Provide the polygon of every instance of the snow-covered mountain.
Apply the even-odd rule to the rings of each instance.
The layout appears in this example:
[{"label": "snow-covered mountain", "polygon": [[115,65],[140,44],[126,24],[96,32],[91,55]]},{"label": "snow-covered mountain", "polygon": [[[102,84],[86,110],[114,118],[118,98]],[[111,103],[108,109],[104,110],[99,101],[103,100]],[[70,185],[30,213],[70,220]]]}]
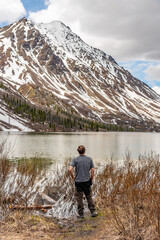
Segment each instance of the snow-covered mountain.
[{"label": "snow-covered mountain", "polygon": [[63,108],[67,110],[67,106],[71,106],[79,116],[109,123],[128,124],[136,123],[142,125],[146,122],[151,125],[160,123],[160,96],[146,84],[135,78],[127,71],[122,67],[119,66],[113,58],[102,51],[94,48],[88,45],[78,36],[71,31],[71,29],[60,22],[56,21],[46,24],[36,24],[24,18],[19,21],[0,29],[0,75],[1,81],[15,92],[38,106],[47,106],[53,109],[55,104],[59,104]]}]

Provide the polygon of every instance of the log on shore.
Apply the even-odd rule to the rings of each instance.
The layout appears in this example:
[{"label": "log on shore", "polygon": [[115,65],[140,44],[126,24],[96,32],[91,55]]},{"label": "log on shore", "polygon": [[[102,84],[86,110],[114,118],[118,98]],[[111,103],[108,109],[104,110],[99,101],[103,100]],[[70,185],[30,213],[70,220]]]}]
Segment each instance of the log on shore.
[{"label": "log on shore", "polygon": [[43,203],[43,204],[50,205],[51,204],[55,204],[55,200],[50,197],[44,193],[43,193],[41,194],[40,195],[42,199]]},{"label": "log on shore", "polygon": [[36,205],[24,206],[20,205],[17,205],[9,207],[12,209],[10,210],[36,210],[51,209],[52,207],[52,205]]}]

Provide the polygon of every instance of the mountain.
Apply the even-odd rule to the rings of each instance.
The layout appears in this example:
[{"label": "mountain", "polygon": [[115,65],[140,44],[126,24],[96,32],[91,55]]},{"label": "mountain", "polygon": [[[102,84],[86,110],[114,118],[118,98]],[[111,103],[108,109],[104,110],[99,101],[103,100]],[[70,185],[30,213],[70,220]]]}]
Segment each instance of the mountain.
[{"label": "mountain", "polygon": [[[148,128],[159,127],[160,121],[160,96],[146,84],[134,77],[126,70],[117,64],[113,58],[102,51],[88,45],[67,26],[60,22],[56,21],[45,24],[36,24],[24,18],[6,27],[0,28],[0,81],[3,86],[0,93],[1,99],[5,92],[10,91],[11,95],[16,95],[16,97],[28,102],[38,108],[49,109],[55,113],[57,108],[61,109],[61,116],[66,114],[69,111],[82,118],[110,124],[117,124],[123,126],[131,126],[140,128],[145,126]],[[7,107],[7,101],[2,103]],[[31,124],[30,129],[35,128]],[[31,123],[29,118],[27,124]],[[10,107],[11,111],[14,108]]]}]

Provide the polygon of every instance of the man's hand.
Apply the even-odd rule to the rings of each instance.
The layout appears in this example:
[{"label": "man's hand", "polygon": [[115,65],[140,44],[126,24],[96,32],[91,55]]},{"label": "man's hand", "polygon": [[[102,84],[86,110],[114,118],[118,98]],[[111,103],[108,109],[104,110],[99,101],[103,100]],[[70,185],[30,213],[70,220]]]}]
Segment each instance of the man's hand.
[{"label": "man's hand", "polygon": [[73,180],[75,180],[75,178],[73,172],[73,166],[70,166],[69,169],[69,173]]},{"label": "man's hand", "polygon": [[93,183],[94,172],[94,168],[91,168],[91,179]]}]

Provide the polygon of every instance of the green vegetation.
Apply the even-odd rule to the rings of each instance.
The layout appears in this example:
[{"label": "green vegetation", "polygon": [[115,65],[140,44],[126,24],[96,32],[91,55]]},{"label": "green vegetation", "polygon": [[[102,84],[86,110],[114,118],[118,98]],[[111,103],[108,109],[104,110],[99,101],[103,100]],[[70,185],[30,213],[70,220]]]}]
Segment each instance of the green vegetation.
[{"label": "green vegetation", "polygon": [[57,131],[60,127],[65,131],[77,131],[75,130],[84,131],[133,131],[133,128],[125,126],[120,126],[113,124],[105,124],[105,123],[82,118],[75,114],[75,113],[71,108],[71,111],[66,111],[57,106],[54,107],[54,110],[50,108],[46,107],[45,109],[39,108],[34,105],[30,104],[30,103],[14,97],[10,97],[8,94],[4,94],[3,97],[4,102],[6,103],[13,112],[20,115],[25,118],[29,119],[32,123],[37,123],[42,124],[47,127],[51,129],[53,130],[51,131]]},{"label": "green vegetation", "polygon": [[40,174],[44,172],[44,170],[47,170],[53,163],[51,159],[44,158],[38,157],[32,157],[28,158],[22,158],[17,160],[13,163],[15,168],[17,169],[15,170],[23,175],[24,174],[28,175],[35,174]]},{"label": "green vegetation", "polygon": [[6,89],[6,88],[2,82],[0,82],[0,88],[2,89]]}]

